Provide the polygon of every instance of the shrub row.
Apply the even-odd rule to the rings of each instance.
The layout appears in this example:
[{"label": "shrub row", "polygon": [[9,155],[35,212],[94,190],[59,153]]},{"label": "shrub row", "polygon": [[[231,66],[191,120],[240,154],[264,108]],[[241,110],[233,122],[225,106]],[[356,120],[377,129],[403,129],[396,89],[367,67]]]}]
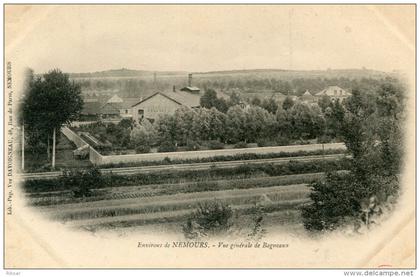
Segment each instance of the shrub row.
[{"label": "shrub row", "polygon": [[[171,195],[181,193],[190,193],[212,191],[218,191],[236,189],[247,189],[261,187],[284,186],[295,184],[309,184],[318,180],[325,175],[322,173],[311,173],[307,174],[290,175],[271,177],[224,180],[219,180],[200,182],[196,182],[176,184],[169,184],[155,189],[151,191],[147,189],[147,197],[166,195]],[[32,201],[31,205],[36,206],[42,206],[63,204],[115,199],[113,194],[102,190],[93,190],[91,196],[87,198],[73,198],[70,191],[64,191],[61,193],[48,193],[42,197],[37,194],[31,195]],[[127,198],[130,198],[130,192],[127,192]],[[288,197],[288,193],[285,193],[284,197]],[[139,198],[143,196],[135,196]]]},{"label": "shrub row", "polygon": [[[202,170],[180,171],[176,171],[129,175],[99,175],[95,174],[95,180],[88,182],[90,186],[89,189],[124,186],[135,186],[155,184],[174,183],[188,182],[195,181],[199,182],[225,178],[229,179],[246,178],[262,176],[275,176],[319,172],[323,172],[331,170],[346,170],[349,166],[349,162],[346,158],[341,160],[301,162],[292,161],[286,164],[279,164],[277,165],[268,163],[262,164],[247,164],[232,168],[213,168]],[[30,193],[47,191],[72,190],[76,187],[85,187],[86,183],[83,178],[84,174],[77,174],[77,178],[72,178],[66,175],[58,179],[36,180],[27,180],[23,183],[23,187],[26,192]]]}]

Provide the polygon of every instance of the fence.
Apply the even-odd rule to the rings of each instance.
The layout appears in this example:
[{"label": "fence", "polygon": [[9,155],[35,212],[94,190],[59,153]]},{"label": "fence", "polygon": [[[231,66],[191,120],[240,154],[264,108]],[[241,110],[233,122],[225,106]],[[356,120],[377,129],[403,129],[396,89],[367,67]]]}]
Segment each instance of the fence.
[{"label": "fence", "polygon": [[[122,163],[132,163],[144,161],[160,161],[166,158],[170,158],[172,160],[196,159],[220,156],[229,156],[250,153],[257,154],[280,153],[280,152],[289,153],[301,151],[315,151],[324,149],[326,150],[347,149],[343,143],[330,143],[328,144],[317,144],[297,145],[253,148],[231,149],[214,150],[194,151],[173,152],[159,153],[136,154],[120,155],[102,155],[90,145],[89,150],[89,160],[95,165],[117,164]],[[67,138],[75,143],[77,147],[88,145],[80,136],[68,128],[64,127],[60,130]]]}]

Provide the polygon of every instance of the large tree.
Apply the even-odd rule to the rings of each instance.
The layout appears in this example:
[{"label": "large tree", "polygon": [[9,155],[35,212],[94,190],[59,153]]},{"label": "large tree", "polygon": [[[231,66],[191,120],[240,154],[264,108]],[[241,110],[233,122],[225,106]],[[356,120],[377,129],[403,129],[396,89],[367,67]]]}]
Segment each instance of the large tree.
[{"label": "large tree", "polygon": [[28,92],[24,100],[22,109],[23,115],[23,120],[29,133],[37,133],[39,138],[47,139],[47,150],[50,154],[50,142],[51,136],[53,142],[52,147],[53,151],[52,160],[52,168],[55,168],[55,140],[56,132],[60,130],[61,126],[69,123],[78,117],[83,106],[83,101],[81,97],[81,90],[80,86],[69,80],[68,74],[64,74],[59,69],[55,69],[40,77],[35,78],[31,83]]},{"label": "large tree", "polygon": [[335,229],[350,222],[356,227],[364,223],[368,227],[372,221],[372,217],[378,217],[394,203],[399,190],[399,176],[401,164],[402,148],[402,136],[401,127],[404,114],[403,108],[404,104],[403,90],[398,84],[386,83],[378,88],[374,95],[356,90],[352,90],[352,95],[345,104],[345,115],[340,128],[340,132],[352,157],[350,161],[348,173],[329,173],[325,180],[315,183],[310,198],[314,201],[309,205],[303,208],[302,213],[305,227],[310,230],[328,230]]}]

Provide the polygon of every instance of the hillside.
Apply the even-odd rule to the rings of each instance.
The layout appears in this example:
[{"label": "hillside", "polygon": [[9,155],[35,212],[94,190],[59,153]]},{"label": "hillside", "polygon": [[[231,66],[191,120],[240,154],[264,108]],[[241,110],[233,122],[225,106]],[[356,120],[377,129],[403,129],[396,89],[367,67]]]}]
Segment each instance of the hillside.
[{"label": "hillside", "polygon": [[212,78],[210,77],[253,77],[264,78],[287,79],[310,78],[348,78],[352,79],[369,78],[383,78],[387,76],[392,76],[393,73],[374,70],[368,69],[339,69],[317,70],[293,70],[271,69],[255,69],[251,70],[234,70],[224,71],[202,72],[195,73],[196,76]]},{"label": "hillside", "polygon": [[184,75],[188,73],[180,71],[154,71],[140,70],[136,70],[123,68],[121,69],[114,69],[103,71],[92,72],[82,73],[71,73],[69,74],[71,78],[105,78],[110,77],[114,78],[118,78],[152,77],[154,73],[161,75]]},{"label": "hillside", "polygon": [[[366,69],[339,69],[317,70],[294,70],[272,69],[249,69],[245,70],[232,70],[220,71],[198,72],[192,72],[195,77],[207,78],[222,77],[234,77],[242,78],[247,77],[266,78],[285,79],[308,78],[349,78],[353,79],[368,78],[383,78],[387,76],[393,76],[395,73]],[[81,73],[70,73],[70,77],[75,78],[137,78],[152,77],[155,72],[158,76],[179,77],[185,76],[189,73],[185,71],[160,71],[136,70],[123,68],[121,69],[114,69],[102,71]]]}]

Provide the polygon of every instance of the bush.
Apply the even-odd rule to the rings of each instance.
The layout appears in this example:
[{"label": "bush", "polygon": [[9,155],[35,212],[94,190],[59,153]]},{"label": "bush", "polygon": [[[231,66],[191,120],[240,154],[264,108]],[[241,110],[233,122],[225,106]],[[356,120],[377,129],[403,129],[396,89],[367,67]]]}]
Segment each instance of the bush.
[{"label": "bush", "polygon": [[208,146],[209,148],[214,150],[219,149],[224,149],[224,143],[221,142],[216,140],[212,140],[208,142]]},{"label": "bush", "polygon": [[148,145],[140,145],[135,148],[136,153],[150,153],[151,149],[152,148]]},{"label": "bush", "polygon": [[219,234],[227,231],[232,225],[231,219],[233,214],[233,211],[229,205],[216,201],[212,202],[200,203],[197,211],[190,216],[187,220],[187,223],[183,226],[183,230],[185,237],[191,239],[195,239],[203,236],[207,236],[213,234]]},{"label": "bush", "polygon": [[[142,173],[131,175],[102,175],[100,181],[94,184],[94,188],[103,188],[109,186],[136,186],[156,184],[187,182],[205,182],[213,180],[228,179],[241,179],[250,177],[279,176],[293,174],[299,174],[321,172],[325,172],[335,170],[345,170],[349,168],[349,164],[351,160],[344,160],[330,161],[326,160],[325,162],[318,161],[306,162],[297,162],[277,165],[263,164],[253,164],[243,165],[232,168],[215,168],[199,170],[176,171],[158,172]],[[36,179],[34,180],[26,180],[23,184],[25,192],[32,193],[50,191],[71,190],[75,186],[67,182],[59,182],[55,179],[50,179],[40,180]],[[174,162],[166,158],[159,163],[162,164],[170,164]]]},{"label": "bush", "polygon": [[286,137],[282,136],[278,136],[280,137],[277,137],[276,142],[278,146],[290,145],[290,140]]},{"label": "bush", "polygon": [[323,135],[323,136],[317,138],[317,142],[320,143],[330,143],[332,141],[332,137],[327,135]]},{"label": "bush", "polygon": [[257,143],[258,147],[262,147],[277,146],[277,143],[274,141],[266,139],[261,139],[257,141]]},{"label": "bush", "polygon": [[88,197],[92,195],[92,188],[95,188],[98,184],[103,182],[102,175],[99,169],[94,167],[87,170],[71,171],[64,171],[60,181],[64,187],[68,187],[72,190],[74,197],[78,198],[83,197]]},{"label": "bush", "polygon": [[173,152],[177,151],[177,148],[173,143],[169,142],[163,142],[158,148],[158,152]]},{"label": "bush", "polygon": [[187,151],[195,151],[200,149],[200,144],[196,141],[192,140],[188,140],[186,145],[187,147]]},{"label": "bush", "polygon": [[239,142],[234,145],[234,148],[247,148],[247,146],[248,146],[246,142],[242,141],[240,142]]}]

